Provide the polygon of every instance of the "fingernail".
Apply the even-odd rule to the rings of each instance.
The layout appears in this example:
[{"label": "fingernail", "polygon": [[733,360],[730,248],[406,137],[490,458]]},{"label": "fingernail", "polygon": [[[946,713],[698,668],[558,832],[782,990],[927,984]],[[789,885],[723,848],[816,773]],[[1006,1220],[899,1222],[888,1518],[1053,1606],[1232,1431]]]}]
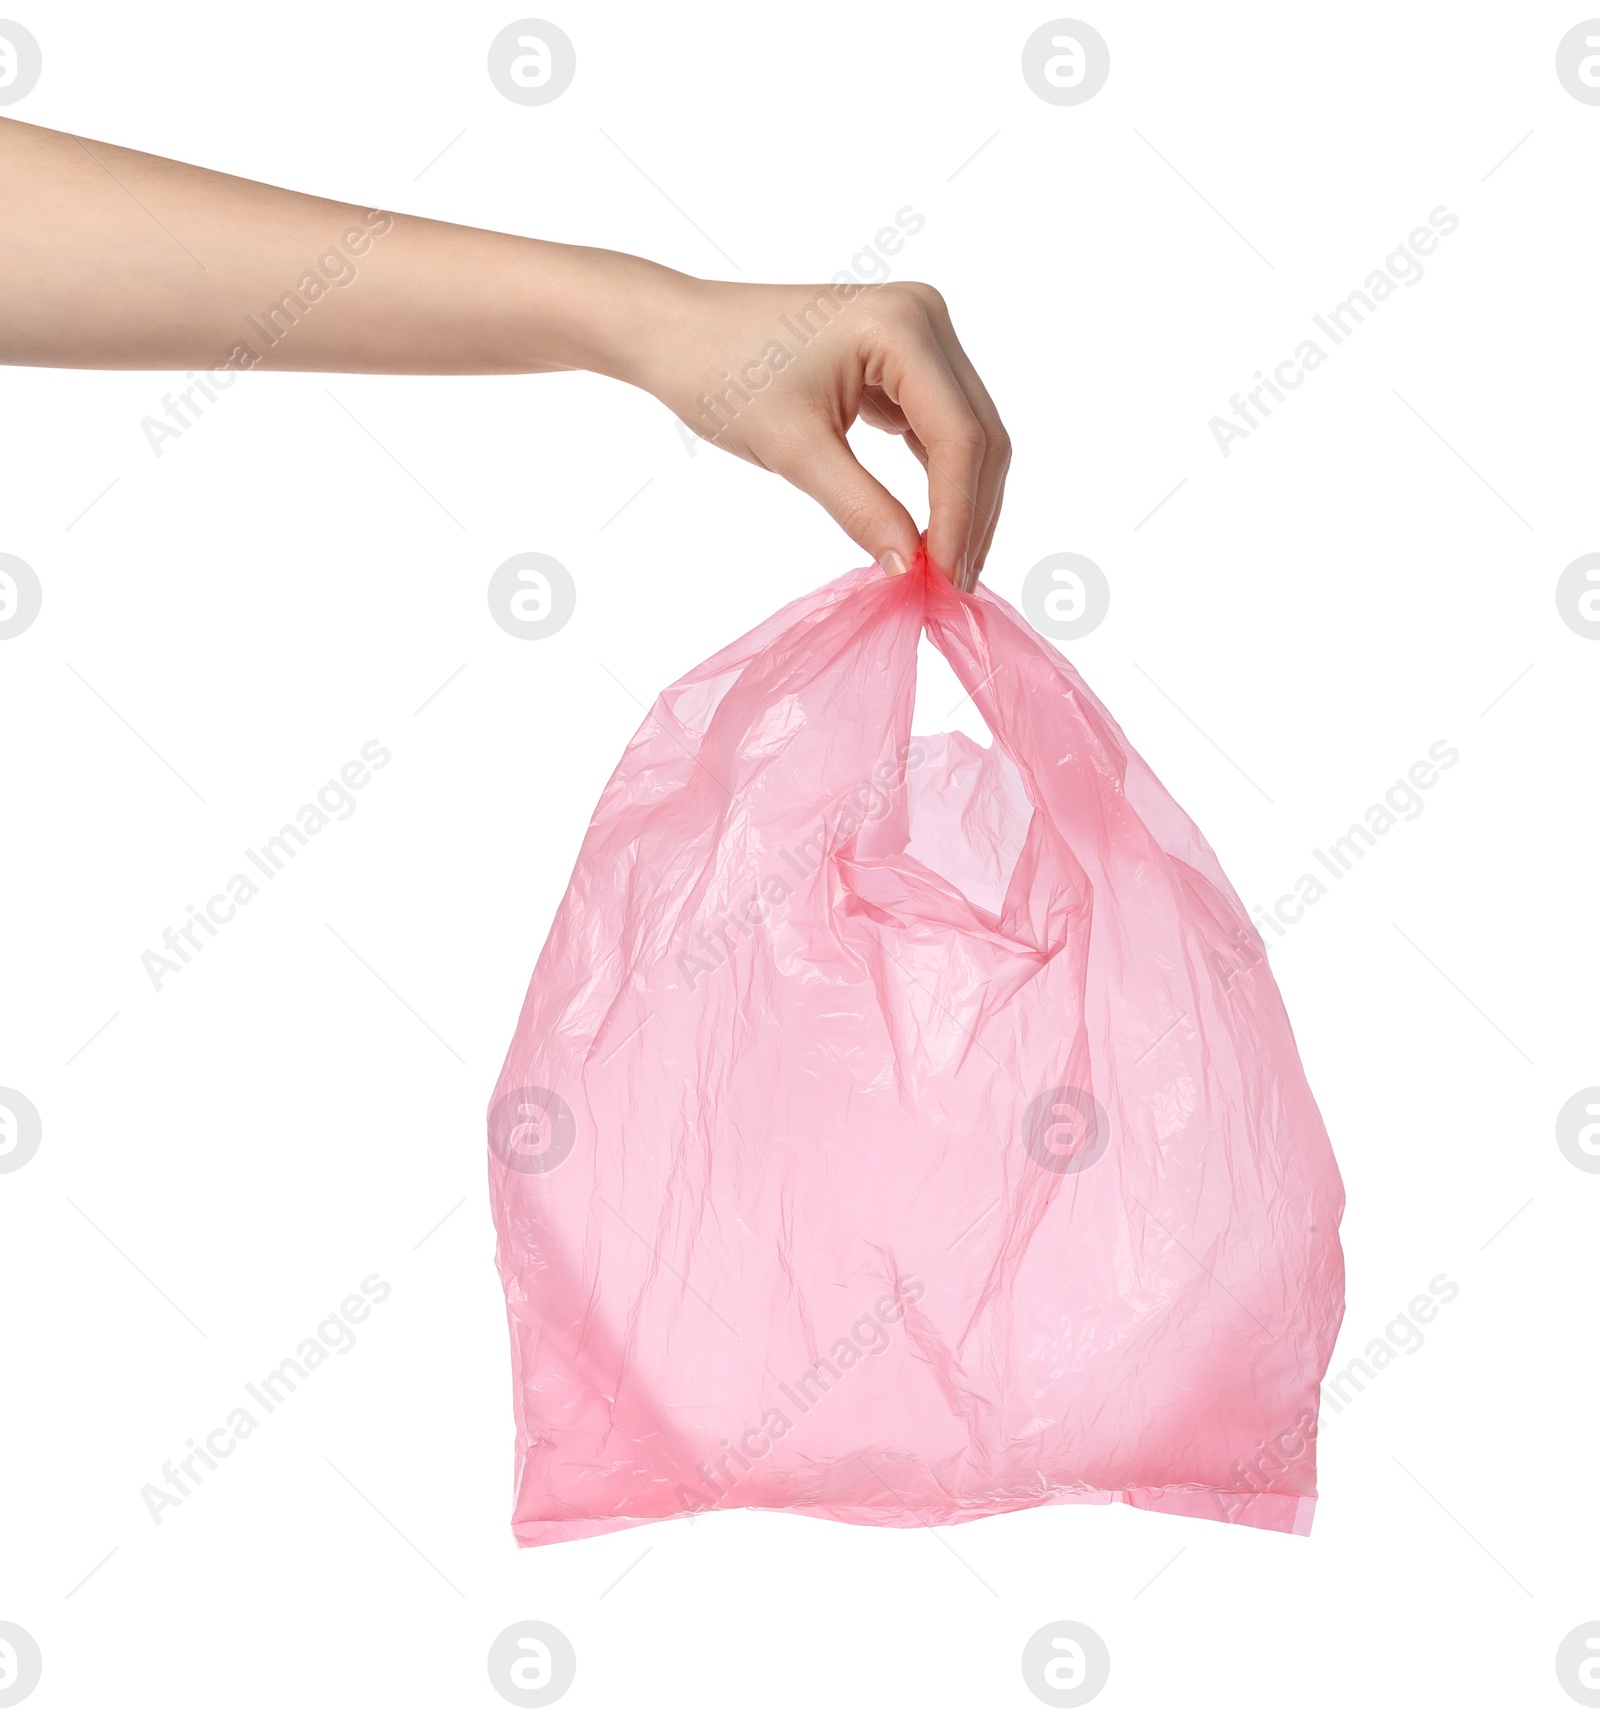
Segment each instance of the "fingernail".
[{"label": "fingernail", "polygon": [[879,562],[880,567],[888,576],[898,576],[905,573],[908,567],[905,561],[898,552],[891,549],[880,555]]},{"label": "fingernail", "polygon": [[959,590],[965,593],[969,591],[967,580],[967,558],[963,554],[957,561],[953,575],[953,585]]}]

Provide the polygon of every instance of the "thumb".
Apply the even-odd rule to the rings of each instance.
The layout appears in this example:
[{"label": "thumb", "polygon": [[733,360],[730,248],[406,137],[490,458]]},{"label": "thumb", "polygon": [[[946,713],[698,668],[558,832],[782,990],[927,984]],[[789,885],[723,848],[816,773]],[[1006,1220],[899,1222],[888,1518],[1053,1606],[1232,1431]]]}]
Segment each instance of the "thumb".
[{"label": "thumb", "polygon": [[891,574],[899,574],[910,568],[918,549],[919,536],[912,517],[891,493],[859,463],[844,437],[825,422],[817,424],[814,435],[799,442],[779,460],[767,456],[767,465],[820,504],[853,541]]}]

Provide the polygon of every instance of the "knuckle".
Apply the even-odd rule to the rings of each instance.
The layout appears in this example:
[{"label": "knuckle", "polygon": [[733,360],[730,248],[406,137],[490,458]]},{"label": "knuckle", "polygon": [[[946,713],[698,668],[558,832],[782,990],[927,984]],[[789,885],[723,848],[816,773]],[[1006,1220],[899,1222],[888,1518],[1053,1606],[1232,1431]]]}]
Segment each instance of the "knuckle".
[{"label": "knuckle", "polygon": [[907,292],[925,311],[940,314],[947,314],[948,308],[944,297],[940,291],[932,285],[921,281],[911,281],[903,285]]},{"label": "knuckle", "polygon": [[881,318],[899,325],[926,328],[928,321],[938,313],[943,303],[936,290],[925,284],[917,282],[888,282],[872,287],[870,304]]},{"label": "knuckle", "polygon": [[848,493],[835,499],[833,514],[838,525],[851,540],[864,545],[876,535],[878,512],[871,501],[860,493]]}]

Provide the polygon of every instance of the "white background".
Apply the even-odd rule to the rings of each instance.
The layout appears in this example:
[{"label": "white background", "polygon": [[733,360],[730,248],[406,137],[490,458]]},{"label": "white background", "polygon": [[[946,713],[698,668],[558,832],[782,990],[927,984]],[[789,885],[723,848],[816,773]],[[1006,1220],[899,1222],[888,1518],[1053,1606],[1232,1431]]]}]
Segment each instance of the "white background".
[{"label": "white background", "polygon": [[[1073,550],[1107,571],[1110,617],[1068,651],[1215,847],[1248,905],[1279,896],[1439,738],[1461,761],[1271,952],[1348,1185],[1346,1363],[1440,1273],[1461,1293],[1323,1433],[1319,1514],[1309,1541],[1114,1508],[1034,1510],[930,1534],[739,1511],[520,1553],[508,1533],[513,1437],[505,1324],[485,1192],[483,1110],[597,793],[655,691],[789,599],[863,561],[814,505],[757,470],[685,445],[664,408],[607,380],[248,377],[157,460],[139,430],[178,375],[4,372],[0,546],[39,572],[43,612],[0,652],[5,904],[0,1079],[39,1107],[43,1148],[0,1186],[5,1349],[0,1613],[39,1640],[45,1676],[19,1721],[513,1721],[484,1673],[488,1644],[512,1620],[553,1621],[576,1645],[579,1677],[552,1720],[1015,1722],[1049,1719],[1019,1678],[1022,1643],[1047,1620],[1085,1620],[1112,1650],[1098,1721],[1582,1720],[1554,1678],[1557,1642],[1599,1612],[1593,1346],[1600,1183],[1558,1153],[1556,1110],[1597,1082],[1594,747],[1600,649],[1557,615],[1555,577],[1596,543],[1595,189],[1600,119],[1556,81],[1555,44],[1585,12],[1551,4],[1295,7],[1093,3],[1112,74],[1086,105],[1048,106],[1022,80],[1021,44],[1054,11],[1026,6],[677,7],[549,0],[579,57],[573,87],[549,107],[513,106],[485,75],[488,41],[520,12],[497,6],[143,7],[5,0],[43,45],[44,77],[12,116],[356,202],[647,254],[700,276],[825,280],[909,203],[927,219],[893,267],[942,287],[1018,451],[987,581],[1011,600],[1037,559]],[[394,1293],[285,1407],[158,1527],[139,1492],[372,1272]],[[394,759],[336,822],[158,994],[139,960],[372,738]],[[1460,229],[1257,433],[1222,458],[1206,426],[1442,203]],[[490,571],[526,549],[561,559],[578,584],[573,622],[541,643],[504,634],[484,603]],[[871,435],[858,445],[907,494],[921,471]]]}]

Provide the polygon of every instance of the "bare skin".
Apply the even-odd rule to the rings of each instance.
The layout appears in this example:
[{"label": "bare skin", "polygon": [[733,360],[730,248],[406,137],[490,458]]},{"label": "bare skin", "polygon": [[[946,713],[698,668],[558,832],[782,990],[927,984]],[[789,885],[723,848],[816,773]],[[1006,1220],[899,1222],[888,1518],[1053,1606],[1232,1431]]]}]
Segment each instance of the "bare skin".
[{"label": "bare skin", "polygon": [[420,374],[506,374],[585,369],[646,389],[710,443],[785,478],[820,503],[851,538],[890,572],[909,567],[920,539],[912,514],[857,462],[845,435],[856,420],[904,438],[929,475],[928,558],[968,592],[984,567],[1001,501],[1011,448],[993,403],[956,337],[944,299],[927,284],[762,285],[700,280],[626,254],[548,242],[349,206],[4,118],[0,131],[0,364],[108,369],[275,370]]}]

